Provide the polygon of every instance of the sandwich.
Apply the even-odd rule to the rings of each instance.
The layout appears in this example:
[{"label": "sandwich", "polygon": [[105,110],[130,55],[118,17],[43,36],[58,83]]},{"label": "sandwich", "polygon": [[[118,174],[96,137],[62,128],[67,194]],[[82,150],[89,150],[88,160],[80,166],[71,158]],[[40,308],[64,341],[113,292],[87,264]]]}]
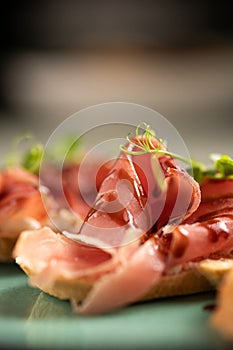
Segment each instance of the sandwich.
[{"label": "sandwich", "polygon": [[[14,260],[28,276],[30,285],[63,300],[70,300],[74,312],[89,315],[105,313],[139,302],[165,297],[195,293],[216,289],[233,262],[233,178],[233,159],[224,155],[215,156],[214,169],[206,170],[199,163],[191,161],[169,151],[165,143],[157,137],[148,125],[144,125],[145,129],[141,134],[138,127],[133,137],[127,137],[127,143],[121,147],[119,155],[105,176],[99,187],[92,205],[76,233],[65,229],[58,232],[45,225],[39,229],[25,230],[20,234],[13,251]],[[184,168],[180,162],[187,162],[191,169]]]}]

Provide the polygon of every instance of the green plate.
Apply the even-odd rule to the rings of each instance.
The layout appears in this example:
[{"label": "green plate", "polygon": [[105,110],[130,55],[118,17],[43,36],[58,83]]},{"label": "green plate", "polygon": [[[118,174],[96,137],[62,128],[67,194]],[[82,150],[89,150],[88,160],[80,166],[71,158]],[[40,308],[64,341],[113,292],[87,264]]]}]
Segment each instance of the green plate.
[{"label": "green plate", "polygon": [[215,293],[207,293],[183,297],[172,298],[137,304],[131,306],[106,315],[96,316],[82,316],[72,313],[69,302],[59,300],[48,295],[35,288],[29,287],[26,275],[14,264],[0,264],[0,346],[4,348],[57,349],[167,349],[189,350],[194,349],[227,349],[231,347],[210,327],[209,321],[211,313],[208,306],[215,304]]}]

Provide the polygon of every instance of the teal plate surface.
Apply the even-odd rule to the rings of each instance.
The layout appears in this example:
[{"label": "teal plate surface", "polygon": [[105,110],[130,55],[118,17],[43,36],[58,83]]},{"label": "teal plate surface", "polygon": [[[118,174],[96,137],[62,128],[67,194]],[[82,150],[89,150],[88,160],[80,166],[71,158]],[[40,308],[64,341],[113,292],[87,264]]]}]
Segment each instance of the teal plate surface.
[{"label": "teal plate surface", "polygon": [[211,293],[165,299],[133,305],[106,315],[88,317],[74,314],[71,309],[69,302],[59,300],[48,295],[35,288],[28,287],[28,278],[15,264],[0,264],[0,347],[4,348],[25,349],[138,349],[177,349],[181,350],[204,349],[219,350],[231,348],[230,344],[225,342],[210,326],[209,320],[212,312],[207,311],[209,305],[215,304],[215,295]]}]

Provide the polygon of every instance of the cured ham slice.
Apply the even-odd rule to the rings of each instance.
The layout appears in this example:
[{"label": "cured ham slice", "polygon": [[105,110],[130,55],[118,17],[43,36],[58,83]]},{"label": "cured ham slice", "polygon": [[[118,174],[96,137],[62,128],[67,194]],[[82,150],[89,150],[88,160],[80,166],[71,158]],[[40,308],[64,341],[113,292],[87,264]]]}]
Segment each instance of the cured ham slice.
[{"label": "cured ham slice", "polygon": [[[24,231],[20,236],[15,249],[14,254],[17,263],[28,273],[32,273],[31,283],[39,287],[44,290],[50,290],[57,279],[62,279],[65,286],[71,278],[73,280],[87,277],[89,281],[93,281],[101,274],[105,273],[113,268],[116,263],[112,258],[114,254],[92,246],[87,246],[67,238],[62,234],[53,232],[48,226],[35,231]],[[68,292],[67,297],[70,297]]]},{"label": "cured ham slice", "polygon": [[215,178],[210,178],[206,177],[202,182],[201,184],[201,188],[202,200],[204,201],[209,200],[213,200],[219,198],[224,198],[233,197],[233,183],[232,179],[227,178],[223,179]]},{"label": "cured ham slice", "polygon": [[233,180],[227,179],[226,180],[218,179],[205,178],[200,187],[202,200],[197,210],[179,226],[173,230],[172,234],[167,233],[161,238],[161,242],[164,246],[169,245],[169,248],[167,246],[167,252],[169,249],[168,265],[169,266],[187,262],[196,258],[203,258],[212,254],[227,251],[231,252],[233,249]]},{"label": "cured ham slice", "polygon": [[[175,159],[163,154],[154,156],[151,154],[145,154],[141,155],[134,155],[130,157],[133,164],[136,164],[136,168],[139,178],[147,196],[148,204],[151,209],[152,217],[152,221],[155,226],[152,230],[158,230],[169,222],[178,224],[193,213],[199,206],[201,198],[200,188],[198,183],[177,163]],[[155,139],[152,139],[156,147],[159,142]],[[135,147],[131,148],[129,144],[129,150],[135,151]],[[161,169],[162,174],[160,175],[158,169],[158,165]],[[154,162],[159,163],[154,170]],[[163,183],[161,187],[161,182]]]},{"label": "cured ham slice", "polygon": [[193,223],[199,221],[205,221],[212,218],[222,216],[231,215],[233,211],[233,179],[217,179],[205,178],[200,186],[201,192],[201,202],[197,210],[193,212],[193,213],[188,219],[187,217],[186,223]]},{"label": "cured ham slice", "polygon": [[190,261],[195,261],[195,259],[203,259],[215,254],[216,253],[220,253],[229,250],[230,252],[233,248],[233,215],[230,216],[217,218],[203,222],[199,222],[192,224],[188,224],[180,225],[173,230],[170,238],[168,233],[166,234],[160,239],[165,241],[171,239],[169,244],[167,260],[167,268],[170,268],[176,265],[184,264]]},{"label": "cured ham slice", "polygon": [[38,177],[20,168],[11,168],[6,170],[1,173],[1,187],[0,189],[1,193],[0,200],[0,221],[22,218],[27,217],[32,217],[39,220],[43,219],[48,216],[44,207],[41,199],[41,195],[38,188],[39,184]]},{"label": "cured ham slice", "polygon": [[165,256],[159,252],[157,244],[150,238],[146,243],[138,248],[129,261],[124,261],[116,270],[111,273],[106,275],[97,282],[82,305],[80,306],[75,305],[75,300],[73,303],[76,311],[85,314],[95,314],[107,312],[130,304],[141,299],[160,278],[165,266]]},{"label": "cured ham slice", "polygon": [[[85,165],[84,171],[80,171],[80,163],[68,162],[64,164],[61,172],[57,166],[50,163],[42,167],[40,174],[41,182],[49,189],[51,194],[56,201],[58,209],[59,208],[71,209],[83,221],[90,210],[95,198],[98,190],[103,180],[110,169],[110,165],[107,163],[103,164],[97,173],[99,162],[100,164],[101,158],[98,162],[94,160]],[[97,171],[96,179],[93,177]]]},{"label": "cured ham slice", "polygon": [[11,253],[15,243],[21,231],[25,229],[36,229],[42,224],[44,224],[48,218],[46,210],[45,210],[39,189],[39,184],[38,177],[23,169],[18,167],[14,167],[5,170],[0,173],[0,260],[7,261],[12,259]]},{"label": "cured ham slice", "polygon": [[[200,202],[200,191],[198,183],[183,169],[176,164],[175,160],[168,156],[163,155],[156,157],[152,153],[147,153],[140,155],[133,155],[137,150],[136,143],[139,139],[134,139],[126,147],[126,151],[122,151],[111,170],[102,183],[92,209],[89,212],[79,233],[85,236],[97,238],[105,243],[109,246],[115,246],[128,243],[125,239],[125,233],[128,228],[138,229],[147,234],[153,230],[157,231],[169,222],[178,223],[192,214],[197,208]],[[150,141],[156,145],[159,142],[154,138]],[[135,235],[135,240],[139,237]]]},{"label": "cured ham slice", "polygon": [[147,232],[149,225],[149,215],[145,207],[145,203],[146,197],[134,167],[132,163],[126,158],[123,157],[118,159],[108,175],[104,180],[100,188],[92,210],[89,212],[79,233],[83,236],[92,237],[101,241],[109,246],[115,247],[121,245],[123,241],[125,244],[130,243],[125,241],[125,232],[129,229],[135,229],[136,233],[138,228],[143,232]]},{"label": "cured ham slice", "polygon": [[[70,240],[60,234],[55,233],[48,227],[35,231],[26,231],[22,233],[16,246],[14,253],[16,261],[27,274],[31,276],[30,280],[30,284],[39,288],[60,298],[71,299],[74,305],[79,300],[82,288],[82,282],[85,287],[89,284],[93,287],[81,307],[75,306],[80,313],[88,314],[101,313],[121,307],[140,299],[155,282],[161,274],[164,267],[164,256],[158,251],[158,247],[151,238],[143,246],[137,243],[122,247],[118,250],[107,251]],[[41,259],[37,260],[40,255]]]}]

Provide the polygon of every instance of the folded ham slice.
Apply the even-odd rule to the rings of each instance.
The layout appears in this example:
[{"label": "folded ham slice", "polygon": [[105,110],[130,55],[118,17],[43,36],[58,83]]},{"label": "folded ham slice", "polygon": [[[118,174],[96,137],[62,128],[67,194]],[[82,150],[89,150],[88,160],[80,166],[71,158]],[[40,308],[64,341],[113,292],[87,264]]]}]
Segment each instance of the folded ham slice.
[{"label": "folded ham slice", "polygon": [[[180,264],[184,264],[190,261],[195,261],[195,259],[202,259],[210,257],[216,253],[226,252],[229,251],[229,254],[233,249],[233,212],[232,215],[211,219],[204,222],[199,222],[191,224],[181,224],[172,231],[171,240],[168,250],[167,263],[167,269]],[[166,235],[170,235],[169,233],[162,236],[161,241],[167,239]]]},{"label": "folded ham slice", "polygon": [[205,221],[209,219],[213,219],[215,217],[225,216],[232,214],[233,206],[233,179],[222,179],[214,178],[216,179],[206,177],[203,181],[200,186],[201,192],[201,202],[197,210],[193,212],[193,214],[186,219],[185,222],[190,224],[199,221]]},{"label": "folded ham slice", "polygon": [[96,283],[83,304],[79,307],[76,303],[74,298],[73,301],[74,311],[85,314],[97,314],[107,312],[130,304],[141,299],[159,279],[164,271],[165,261],[165,256],[159,251],[158,246],[153,239],[149,239],[135,251],[128,261],[127,260],[121,261],[121,264],[111,273],[107,274]]},{"label": "folded ham slice", "polygon": [[[115,247],[119,245],[130,243],[126,238],[125,232],[130,228],[135,230],[135,241],[138,237],[137,232],[141,232],[148,235],[151,232],[157,231],[170,222],[174,225],[179,223],[189,216],[197,209],[201,199],[199,184],[182,168],[170,156],[164,155],[154,155],[150,153],[146,153],[138,155],[133,154],[138,150],[137,143],[142,139],[134,138],[126,147],[125,151],[122,151],[108,174],[103,181],[100,187],[92,208],[87,215],[79,233],[83,236],[96,238],[108,246]],[[151,138],[151,143],[157,146],[158,142],[155,138]]]},{"label": "folded ham slice", "polygon": [[[37,287],[62,299],[71,299],[76,310],[81,313],[86,314],[103,313],[126,305],[139,299],[146,293],[159,277],[164,269],[164,255],[160,253],[154,239],[149,239],[145,244],[141,245],[137,242],[117,249],[105,250],[73,241],[60,234],[54,233],[50,228],[46,227],[36,231],[25,231],[21,234],[14,251],[15,260],[30,277],[30,284]],[[87,288],[90,284],[90,290],[85,302],[80,306],[76,305],[83,297],[82,283]]]},{"label": "folded ham slice", "polygon": [[0,221],[12,219],[16,219],[29,216],[37,219],[41,219],[46,218],[47,214],[42,202],[41,197],[39,190],[39,181],[38,177],[23,169],[14,167],[1,172],[0,177],[1,179],[0,184]]},{"label": "folded ham slice", "polygon": [[180,225],[172,231],[172,235],[166,232],[161,239],[161,244],[167,247],[167,252],[169,249],[168,267],[189,261],[198,258],[204,258],[212,254],[217,254],[218,258],[222,254],[230,254],[233,250],[233,180],[231,179],[205,178],[200,187],[201,191],[201,202],[197,210]]},{"label": "folded ham slice", "polygon": [[[43,289],[49,290],[56,279],[60,277],[64,280],[64,284],[70,279],[74,280],[86,277],[91,281],[95,280],[100,275],[112,269],[115,264],[113,257],[115,252],[110,252],[91,246],[87,246],[81,243],[75,242],[72,240],[59,233],[55,233],[50,227],[45,227],[41,229],[32,231],[24,231],[20,236],[15,249],[14,254],[16,261],[28,274],[32,274],[31,282]],[[37,259],[40,255],[41,259]]]},{"label": "folded ham slice", "polygon": [[[63,166],[61,171],[57,165],[50,162],[42,166],[40,173],[40,182],[49,189],[51,194],[56,201],[58,208],[70,209],[72,211],[83,221],[88,213],[95,199],[97,191],[110,169],[110,164],[105,162],[101,159],[91,159],[93,160],[85,163],[85,170],[80,171],[80,160],[76,162],[67,161]],[[99,170],[94,179],[95,174],[101,161],[104,163]]]},{"label": "folded ham slice", "polygon": [[12,250],[17,239],[22,230],[29,229],[36,229],[47,222],[48,216],[43,204],[43,203],[39,189],[39,180],[37,176],[19,167],[14,167],[3,170],[0,174],[0,260],[7,261],[12,260]]}]

